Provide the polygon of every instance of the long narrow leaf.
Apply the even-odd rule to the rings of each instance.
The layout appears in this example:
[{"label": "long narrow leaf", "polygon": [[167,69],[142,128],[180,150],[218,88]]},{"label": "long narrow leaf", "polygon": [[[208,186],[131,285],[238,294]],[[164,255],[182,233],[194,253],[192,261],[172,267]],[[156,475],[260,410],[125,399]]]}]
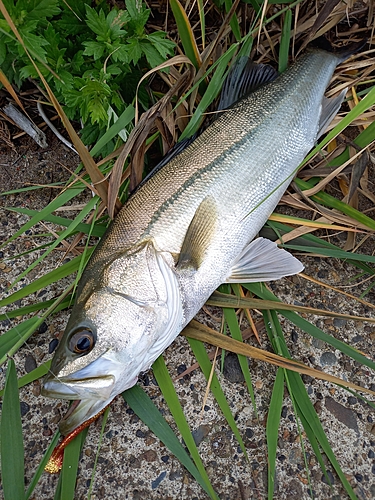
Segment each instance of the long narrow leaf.
[{"label": "long narrow leaf", "polygon": [[[246,457],[247,457],[246,449],[227,401],[220,385],[220,383],[215,373],[214,373],[212,377],[210,388],[224,415],[242,450]],[[203,343],[192,338],[188,338],[189,343],[199,364],[201,369],[207,380],[209,380],[212,366],[204,346]]]},{"label": "long narrow leaf", "polygon": [[[279,310],[279,312],[297,326],[314,337],[324,341],[325,342],[364,365],[375,370],[375,363],[362,354],[357,350],[345,343],[337,339],[330,335],[325,334],[322,330],[292,311]],[[260,297],[270,300],[279,300],[270,291],[260,284],[246,284],[245,287]]]},{"label": "long narrow leaf", "polygon": [[[51,360],[42,364],[30,372],[23,376],[18,378],[17,381],[18,388],[20,388],[42,377],[47,374],[50,368],[51,364]],[[2,397],[4,393],[4,390],[0,390],[0,397]]]},{"label": "long narrow leaf", "polygon": [[266,433],[268,456],[268,499],[272,500],[274,491],[275,469],[278,433],[280,422],[283,399],[284,385],[284,370],[279,368],[277,372],[272,393],[268,414],[266,428]]},{"label": "long narrow leaf", "polygon": [[[247,385],[249,394],[253,405],[254,411],[256,411],[256,405],[255,398],[250,371],[247,358],[241,354],[237,354],[240,365],[245,381]],[[232,337],[238,341],[242,342],[242,336],[235,311],[232,309],[224,308],[223,310],[224,316],[226,320],[231,333]]]},{"label": "long narrow leaf", "polygon": [[285,14],[283,24],[281,37],[280,44],[279,57],[278,70],[280,74],[285,71],[288,65],[289,48],[291,36],[291,31],[292,13],[291,9],[288,9]]},{"label": "long narrow leaf", "polygon": [[[287,371],[285,375],[288,379],[290,383],[289,387],[293,398],[296,402],[299,410],[299,415],[302,422],[308,421],[306,429],[307,434],[311,428],[310,434],[313,442],[316,439],[329,460],[330,460],[347,492],[352,500],[357,499],[337,460],[332,450],[318,416],[308,396],[307,392],[300,375],[294,372]],[[286,345],[281,326],[279,322],[275,311],[271,311],[265,314],[265,322],[267,331],[274,348],[276,348],[278,353],[289,358],[290,356]],[[270,328],[270,324],[276,327],[277,331],[274,337]],[[321,466],[323,463],[323,471],[326,473],[323,461],[321,461]]]},{"label": "long narrow leaf", "polygon": [[237,49],[237,45],[232,45],[225,54],[221,57],[214,74],[204,94],[187,126],[181,135],[179,141],[194,134],[200,127],[203,115],[207,108],[217,96],[222,87],[224,74],[227,69],[227,65]]},{"label": "long narrow leaf", "polygon": [[83,190],[83,188],[70,188],[62,193],[48,204],[47,206],[38,212],[26,223],[18,230],[6,241],[0,246],[1,249],[7,244],[11,242],[17,238],[26,231],[42,220],[43,220],[47,217],[54,211],[58,208],[64,205]]},{"label": "long narrow leaf", "polygon": [[74,500],[74,495],[76,484],[78,468],[79,458],[82,447],[87,435],[88,429],[86,428],[75,437],[67,446],[64,450],[63,466],[61,472],[61,500]]},{"label": "long narrow leaf", "polygon": [[140,387],[136,385],[122,394],[124,399],[139,417],[149,428],[169,449],[192,475],[207,493],[209,494],[207,487],[196,467],[175,435],[172,430],[148,396]]},{"label": "long narrow leaf", "polygon": [[[72,220],[67,218],[53,215],[47,215],[43,220],[50,222],[54,224],[66,227],[71,226]],[[6,207],[6,210],[13,211],[13,212],[25,214],[30,216],[39,215],[41,211],[35,210],[31,210],[26,208],[18,207]],[[88,234],[92,226],[89,224],[81,222],[75,228],[76,232],[81,232],[85,234]],[[102,237],[106,230],[103,226],[96,225],[92,228],[91,233],[93,236]]]},{"label": "long narrow leaf", "polygon": [[14,362],[11,358],[8,363],[3,401],[0,427],[1,431],[1,463],[2,481],[4,496],[4,500],[21,500],[25,498],[24,483],[24,453],[19,395],[18,391],[16,371]]},{"label": "long narrow leaf", "polygon": [[64,239],[71,235],[71,234],[85,217],[89,214],[98,201],[98,197],[93,197],[85,206],[66,229],[62,232],[59,236],[49,247],[43,254],[32,262],[17,278],[14,282],[13,285],[23,278],[25,276],[41,262],[45,258],[51,253],[53,249],[57,247]]},{"label": "long narrow leaf", "polygon": [[[31,294],[59,280],[68,276],[78,270],[82,256],[77,256],[68,262],[61,265],[52,271],[37,279],[11,295],[0,300],[0,307],[6,306]],[[87,259],[93,250],[89,248]]]},{"label": "long narrow leaf", "polygon": [[204,488],[212,498],[218,498],[212,486],[204,467],[190,429],[183,412],[177,395],[163,357],[160,355],[153,365],[153,371],[156,379],[170,410],[177,425],[184,441],[191,455],[200,474],[200,483],[203,487],[202,482],[205,486]]},{"label": "long narrow leaf", "polygon": [[[7,320],[18,317],[21,317],[33,312],[42,310],[48,308],[56,301],[53,299],[45,301],[33,304],[15,309],[2,314],[0,314],[0,321]],[[71,302],[71,296],[68,296],[66,300],[59,305],[55,310],[56,312],[65,308],[68,307]],[[1,340],[7,332],[5,332],[0,338],[0,346],[2,345]]]},{"label": "long narrow leaf", "polygon": [[3,333],[0,337],[0,357],[2,364],[6,359],[8,354],[12,348],[25,334],[30,328],[36,329],[39,319],[40,318],[35,317],[27,319],[18,325]]},{"label": "long narrow leaf", "polygon": [[191,26],[188,18],[186,13],[179,0],[169,0],[173,14],[175,18],[177,25],[179,35],[186,55],[194,65],[196,69],[200,69],[201,61],[199,53]]},{"label": "long narrow leaf", "polygon": [[30,483],[26,493],[26,500],[28,500],[32,494],[41,476],[44,472],[45,466],[46,466],[53,451],[58,442],[61,434],[57,431],[53,437],[41,461],[38,465],[38,467]]},{"label": "long narrow leaf", "polygon": [[118,118],[114,124],[108,129],[91,150],[90,153],[94,157],[103,147],[129,124],[134,119],[135,113],[135,109],[133,105],[129,105]]}]

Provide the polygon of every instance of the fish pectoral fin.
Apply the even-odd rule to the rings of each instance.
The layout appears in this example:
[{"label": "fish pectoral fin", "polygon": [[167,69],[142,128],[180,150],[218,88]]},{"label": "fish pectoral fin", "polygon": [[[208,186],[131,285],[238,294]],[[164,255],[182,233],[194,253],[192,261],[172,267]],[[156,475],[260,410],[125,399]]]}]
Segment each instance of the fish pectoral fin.
[{"label": "fish pectoral fin", "polygon": [[239,57],[232,66],[225,80],[221,93],[220,101],[217,109],[222,110],[229,107],[241,98],[263,85],[272,81],[278,76],[278,72],[271,66],[263,64],[257,64],[247,57]]},{"label": "fish pectoral fin", "polygon": [[217,210],[215,200],[209,196],[203,200],[197,209],[186,233],[181,249],[177,265],[178,268],[191,268],[198,269],[203,261],[206,252],[213,238],[217,225]]},{"label": "fish pectoral fin", "polygon": [[259,237],[246,246],[235,262],[232,267],[230,276],[226,279],[226,283],[233,283],[258,282],[275,280],[301,272],[305,268],[301,262],[288,252],[280,248],[273,242],[265,238]]},{"label": "fish pectoral fin", "polygon": [[345,88],[338,96],[331,98],[323,97],[322,103],[322,107],[317,138],[319,138],[325,131],[331,122],[338,112],[344,99],[347,92],[348,88]]}]

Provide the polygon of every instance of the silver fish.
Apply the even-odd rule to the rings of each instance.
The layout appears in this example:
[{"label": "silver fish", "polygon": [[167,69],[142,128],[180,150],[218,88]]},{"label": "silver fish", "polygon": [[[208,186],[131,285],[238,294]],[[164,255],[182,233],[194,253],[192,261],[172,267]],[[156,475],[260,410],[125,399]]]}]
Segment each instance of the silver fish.
[{"label": "silver fish", "polygon": [[304,268],[297,259],[268,240],[261,238],[254,239],[276,206],[301,162],[338,111],[346,91],[331,100],[323,96],[337,64],[347,57],[320,50],[311,50],[275,80],[260,68],[257,75],[262,83],[273,80],[251,92],[222,113],[196,140],[159,170],[133,194],[111,225],[92,256],[79,283],[76,302],[52,363],[51,372],[44,381],[43,393],[48,396],[79,401],[60,424],[61,433],[67,434],[100,411],[118,394],[135,384],[140,372],[148,370],[156,358],[167,348],[219,285],[225,282],[267,281],[300,272]]}]

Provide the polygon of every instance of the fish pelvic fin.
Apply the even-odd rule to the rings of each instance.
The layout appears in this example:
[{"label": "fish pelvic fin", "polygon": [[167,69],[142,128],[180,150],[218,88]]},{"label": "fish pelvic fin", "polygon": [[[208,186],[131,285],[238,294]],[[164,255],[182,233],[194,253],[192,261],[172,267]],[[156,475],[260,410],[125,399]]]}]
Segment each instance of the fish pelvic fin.
[{"label": "fish pelvic fin", "polygon": [[276,280],[286,276],[294,275],[302,271],[305,268],[301,262],[288,252],[278,247],[277,244],[265,238],[259,237],[246,246],[233,265],[229,276],[226,280],[226,283],[240,283],[259,282]]},{"label": "fish pelvic fin", "polygon": [[190,224],[186,233],[184,241],[182,245],[177,265],[178,268],[191,268],[198,269],[203,261],[206,252],[211,242],[217,226],[217,209],[215,201],[212,196],[207,196],[198,207]]},{"label": "fish pelvic fin", "polygon": [[336,115],[340,109],[341,105],[345,98],[348,88],[345,88],[340,94],[335,97],[329,98],[323,97],[321,113],[318,132],[317,133],[317,138],[319,138],[326,130],[330,123]]}]

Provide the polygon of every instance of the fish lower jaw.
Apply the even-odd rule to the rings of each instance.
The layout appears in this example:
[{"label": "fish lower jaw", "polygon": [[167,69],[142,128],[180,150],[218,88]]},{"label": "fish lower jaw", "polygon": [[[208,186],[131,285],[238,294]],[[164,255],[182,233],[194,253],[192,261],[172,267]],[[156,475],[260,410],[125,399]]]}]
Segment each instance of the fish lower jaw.
[{"label": "fish lower jaw", "polygon": [[107,400],[103,401],[92,400],[88,399],[84,400],[77,400],[73,402],[62,419],[59,424],[59,430],[63,436],[67,436],[81,426],[85,427],[89,425],[92,421],[96,420],[106,407],[112,402],[113,398],[112,397]]},{"label": "fish lower jaw", "polygon": [[62,378],[47,380],[43,383],[42,392],[43,395],[51,398],[75,400],[88,399],[107,401],[111,397],[116,381],[114,376],[110,375],[101,377],[89,378],[81,380],[73,380],[66,378]]}]

